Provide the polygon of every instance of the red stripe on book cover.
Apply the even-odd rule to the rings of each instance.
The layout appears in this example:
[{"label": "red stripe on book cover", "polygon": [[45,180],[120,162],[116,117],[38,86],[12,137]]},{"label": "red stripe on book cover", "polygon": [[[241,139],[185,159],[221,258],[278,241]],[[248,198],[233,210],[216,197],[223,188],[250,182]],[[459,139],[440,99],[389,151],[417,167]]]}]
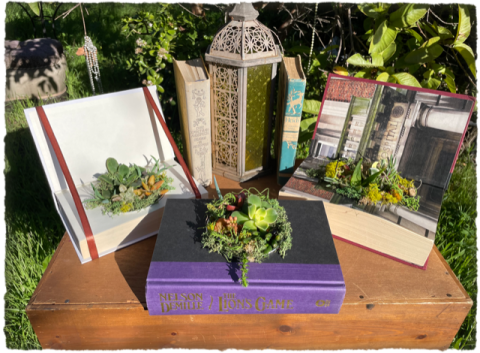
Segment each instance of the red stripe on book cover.
[{"label": "red stripe on book cover", "polygon": [[69,188],[83,228],[87,242],[88,247],[91,258],[94,260],[98,259],[98,252],[91,228],[80,198],[66,163],[62,152],[57,141],[43,107],[36,107],[37,114],[51,144]]},{"label": "red stripe on book cover", "polygon": [[338,236],[332,234],[333,238],[340,240],[353,245],[382,256],[409,266],[417,268],[422,270],[426,270],[427,268],[428,262],[430,255],[429,256],[425,262],[426,263],[422,266],[418,265],[405,261],[393,256],[387,254],[359,244]]},{"label": "red stripe on book cover", "polygon": [[168,128],[163,118],[163,117],[154,101],[152,96],[147,87],[143,87],[144,94],[147,99],[147,103],[152,107],[161,125],[169,141],[173,148],[176,157],[177,157],[180,164],[192,188],[195,195],[196,199],[200,199],[201,195],[192,177],[180,152],[177,147],[173,138],[170,133]]}]

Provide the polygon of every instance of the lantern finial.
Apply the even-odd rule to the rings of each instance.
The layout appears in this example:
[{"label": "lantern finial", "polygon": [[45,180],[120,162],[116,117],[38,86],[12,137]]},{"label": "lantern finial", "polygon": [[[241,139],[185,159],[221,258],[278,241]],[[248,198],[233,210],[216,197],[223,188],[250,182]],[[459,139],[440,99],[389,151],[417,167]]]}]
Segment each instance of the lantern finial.
[{"label": "lantern finial", "polygon": [[259,13],[253,6],[252,3],[241,2],[240,4],[235,5],[235,6],[232,12],[230,12],[230,16],[232,16],[234,20],[241,21],[245,21],[254,20],[258,17]]}]

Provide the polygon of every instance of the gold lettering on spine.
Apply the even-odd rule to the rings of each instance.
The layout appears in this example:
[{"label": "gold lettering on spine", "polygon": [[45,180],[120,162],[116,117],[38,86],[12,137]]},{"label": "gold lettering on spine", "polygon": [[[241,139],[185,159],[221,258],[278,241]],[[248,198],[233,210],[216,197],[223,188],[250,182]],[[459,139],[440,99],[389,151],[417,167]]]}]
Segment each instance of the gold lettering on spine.
[{"label": "gold lettering on spine", "polygon": [[[255,307],[257,311],[261,312],[265,310],[265,299],[264,297],[261,297],[257,298],[257,299],[255,303]],[[262,303],[262,308],[260,309],[258,305],[260,300],[264,300],[260,303]]]}]

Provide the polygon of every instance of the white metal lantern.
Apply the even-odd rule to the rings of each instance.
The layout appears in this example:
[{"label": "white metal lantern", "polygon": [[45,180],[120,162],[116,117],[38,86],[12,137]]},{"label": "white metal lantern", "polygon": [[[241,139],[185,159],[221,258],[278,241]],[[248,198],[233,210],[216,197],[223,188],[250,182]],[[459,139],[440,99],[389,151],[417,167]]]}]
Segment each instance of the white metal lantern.
[{"label": "white metal lantern", "polygon": [[270,149],[272,130],[274,92],[278,64],[283,59],[271,31],[257,20],[258,13],[250,3],[241,3],[234,8],[230,15],[233,19],[218,31],[204,58],[208,64],[211,78],[211,97],[213,172],[234,180],[244,181],[268,171],[274,165],[270,159]]}]

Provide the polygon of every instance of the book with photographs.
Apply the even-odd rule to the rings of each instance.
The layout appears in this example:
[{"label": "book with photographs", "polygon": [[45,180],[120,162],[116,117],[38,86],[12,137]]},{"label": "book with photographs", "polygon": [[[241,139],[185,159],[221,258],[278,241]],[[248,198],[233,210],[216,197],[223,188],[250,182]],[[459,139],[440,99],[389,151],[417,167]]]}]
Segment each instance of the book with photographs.
[{"label": "book with photographs", "polygon": [[280,192],[279,199],[295,199],[324,200],[333,236],[399,261],[425,269],[433,246],[443,197],[448,185],[475,103],[475,98],[451,93],[331,74],[328,79],[308,157],[301,164]]}]

